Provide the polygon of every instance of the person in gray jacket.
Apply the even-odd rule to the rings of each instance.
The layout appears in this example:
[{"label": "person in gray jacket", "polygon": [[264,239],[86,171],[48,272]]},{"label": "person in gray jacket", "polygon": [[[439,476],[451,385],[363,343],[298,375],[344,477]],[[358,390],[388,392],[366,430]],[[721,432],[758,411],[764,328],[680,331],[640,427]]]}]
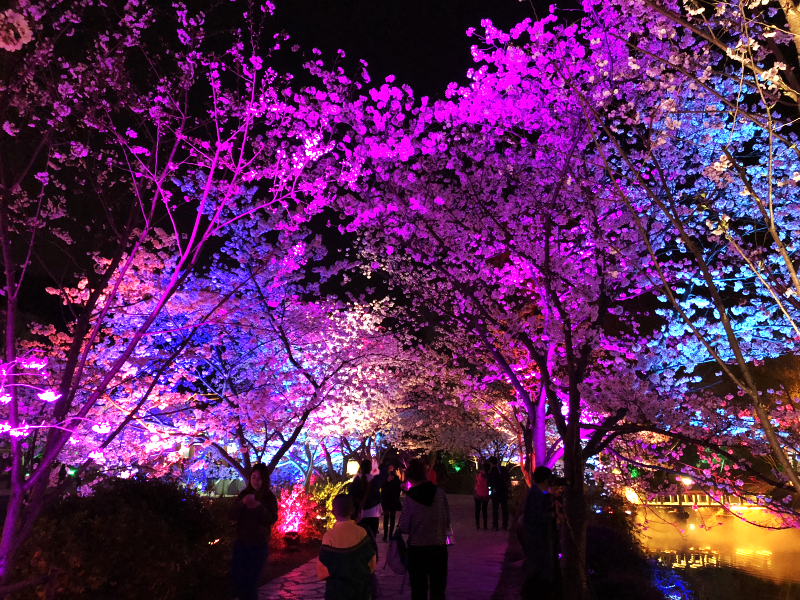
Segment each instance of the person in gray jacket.
[{"label": "person in gray jacket", "polygon": [[415,458],[410,463],[406,471],[406,478],[411,485],[399,519],[398,530],[408,535],[408,571],[411,590],[411,600],[427,600],[430,587],[430,600],[445,600],[448,564],[447,533],[450,526],[450,513],[446,494],[427,479],[425,463]]}]

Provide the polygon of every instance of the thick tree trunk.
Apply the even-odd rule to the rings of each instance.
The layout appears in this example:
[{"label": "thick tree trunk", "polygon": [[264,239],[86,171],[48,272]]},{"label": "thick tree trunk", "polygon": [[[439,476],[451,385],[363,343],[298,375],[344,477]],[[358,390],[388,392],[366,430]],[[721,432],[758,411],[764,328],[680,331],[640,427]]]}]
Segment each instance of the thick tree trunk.
[{"label": "thick tree trunk", "polygon": [[[546,435],[547,419],[547,391],[543,383],[539,392],[538,402],[534,405],[534,414],[530,414],[530,419],[533,429],[533,449],[535,457],[535,466],[547,466],[547,451],[548,447]],[[551,373],[555,363],[556,353],[556,348],[554,343],[548,344],[546,362],[549,374]]]},{"label": "thick tree trunk", "polygon": [[533,449],[533,431],[531,425],[530,418],[523,428],[519,442],[522,461],[521,466],[526,482],[529,487],[532,485],[532,473],[535,467],[536,459]]},{"label": "thick tree trunk", "polygon": [[570,441],[563,458],[565,475],[570,484],[564,488],[563,499],[564,518],[561,528],[561,565],[564,588],[564,600],[586,600],[590,597],[588,591],[585,566],[586,550],[587,510],[584,483],[584,475],[585,463],[583,459],[579,436],[575,436],[576,439]]},{"label": "thick tree trunk", "polygon": [[547,403],[544,389],[542,390],[539,400],[535,406],[535,413],[531,419],[533,429],[532,434],[533,451],[535,458],[535,466],[546,466],[547,454],[546,423],[546,417]]}]

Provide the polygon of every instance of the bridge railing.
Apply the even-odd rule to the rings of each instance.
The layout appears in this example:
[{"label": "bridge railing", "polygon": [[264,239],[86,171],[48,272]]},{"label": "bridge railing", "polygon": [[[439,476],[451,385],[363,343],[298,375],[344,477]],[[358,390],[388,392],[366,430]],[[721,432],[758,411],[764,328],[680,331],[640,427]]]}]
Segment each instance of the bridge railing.
[{"label": "bridge railing", "polygon": [[700,492],[687,492],[680,494],[665,494],[656,496],[653,500],[648,501],[648,505],[659,506],[704,506],[718,507],[721,505],[732,507],[740,506],[745,508],[755,504],[746,497],[744,498],[727,494],[720,494],[716,496]]}]

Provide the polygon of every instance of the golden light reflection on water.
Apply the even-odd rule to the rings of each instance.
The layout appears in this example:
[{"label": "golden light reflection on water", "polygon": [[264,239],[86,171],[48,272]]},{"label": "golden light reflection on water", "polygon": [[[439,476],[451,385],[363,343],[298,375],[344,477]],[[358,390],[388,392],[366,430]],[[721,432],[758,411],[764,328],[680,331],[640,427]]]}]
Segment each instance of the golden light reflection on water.
[{"label": "golden light reflection on water", "polygon": [[[684,507],[689,516],[685,521],[678,520],[676,512],[659,509],[647,513],[648,523],[643,535],[642,542],[648,552],[666,565],[678,568],[729,567],[743,570],[758,576],[778,581],[800,581],[800,530],[769,530],[742,521],[732,516],[719,514],[718,510],[711,508],[692,509]],[[759,513],[763,523],[767,513],[748,510],[747,519],[759,523]],[[640,506],[636,516],[637,523],[644,524],[645,510]]]}]

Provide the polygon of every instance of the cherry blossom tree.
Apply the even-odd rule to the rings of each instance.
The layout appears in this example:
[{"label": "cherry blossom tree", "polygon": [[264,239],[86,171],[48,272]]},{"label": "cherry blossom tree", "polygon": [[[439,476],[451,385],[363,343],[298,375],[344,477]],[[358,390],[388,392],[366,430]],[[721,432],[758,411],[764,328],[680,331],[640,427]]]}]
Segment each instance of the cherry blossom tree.
[{"label": "cherry blossom tree", "polygon": [[[620,201],[627,194],[639,201],[653,197],[648,181],[627,158],[637,146],[617,141],[628,134],[626,113],[611,101],[618,92],[605,84],[618,57],[593,52],[597,36],[590,17],[582,25],[549,27],[555,16],[537,23],[524,22],[506,34],[485,23],[482,49],[473,48],[473,56],[484,65],[472,72],[470,88],[450,87],[454,99],[428,108],[426,98],[417,104],[408,88],[393,86],[391,78],[345,107],[351,131],[340,144],[363,164],[361,178],[342,190],[339,207],[347,221],[345,229],[360,234],[360,250],[370,269],[385,271],[410,300],[414,321],[439,325],[442,338],[460,334],[472,342],[462,347],[483,349],[493,371],[508,381],[534,421],[538,410],[550,412],[563,441],[565,471],[572,482],[565,495],[570,534],[565,545],[565,560],[571,576],[570,598],[585,595],[585,578],[581,571],[585,509],[583,485],[587,459],[631,439],[648,440],[655,434],[718,453],[744,424],[734,405],[720,413],[719,397],[686,393],[686,388],[669,385],[651,389],[638,373],[656,373],[658,361],[670,360],[678,343],[662,344],[663,331],[647,344],[655,320],[633,308],[651,292],[663,292],[664,276],[659,279],[657,263],[668,255],[673,269],[666,283],[677,281],[678,254],[655,253],[641,231],[665,231],[665,219],[654,214],[643,228],[638,204]],[[677,93],[670,78],[643,85],[636,65],[625,71],[626,92],[658,108],[664,100],[661,88]],[[764,442],[754,435],[750,456],[736,456],[740,468],[781,487],[784,474],[763,472]],[[683,183],[704,170],[671,164],[663,171]],[[694,402],[701,425],[669,414]],[[610,8],[607,22],[641,23]],[[709,136],[704,123],[695,123],[690,135]],[[774,354],[781,351],[769,341],[757,351]],[[777,333],[785,339],[792,325],[781,324]],[[627,171],[610,167],[611,157],[626,165]],[[665,118],[661,123],[668,131],[674,129]],[[759,312],[761,305],[738,310]],[[738,331],[749,336],[746,322]],[[666,153],[675,145],[661,144]]]},{"label": "cherry blossom tree", "polygon": [[[25,2],[4,15],[0,112],[3,165],[0,171],[0,240],[4,269],[3,287],[5,390],[3,446],[10,455],[10,497],[0,541],[0,580],[8,582],[15,555],[47,499],[47,486],[62,454],[99,405],[110,406],[138,372],[135,350],[202,261],[209,241],[226,233],[234,223],[263,214],[277,233],[292,231],[320,206],[313,178],[304,176],[309,166],[328,151],[321,138],[328,129],[326,113],[294,103],[287,79],[264,65],[272,49],[258,48],[263,22],[272,5],[254,6],[240,31],[229,34],[227,49],[205,39],[205,16],[177,3],[171,22],[146,2],[102,3]],[[36,357],[47,358],[45,400],[19,393],[20,298],[43,295],[46,281],[63,306],[63,322],[42,323],[33,329],[40,345],[30,350]],[[159,280],[152,295],[135,291],[146,269]],[[113,336],[109,323],[124,316],[130,326],[125,336]],[[99,422],[89,424],[92,436],[119,435]],[[165,371],[174,355],[162,356],[158,371]],[[35,446],[34,463],[24,463],[27,449]],[[10,436],[36,424],[36,434]],[[10,18],[15,42],[8,42]],[[139,407],[132,402],[131,419]],[[92,450],[102,456],[101,443]]]},{"label": "cherry blossom tree", "polygon": [[386,438],[394,447],[414,451],[423,450],[430,455],[443,451],[486,457],[495,454],[498,448],[503,448],[503,454],[523,453],[524,445],[521,438],[520,423],[513,409],[509,409],[508,402],[493,396],[492,391],[474,389],[468,373],[447,363],[443,356],[431,350],[419,349],[407,373],[401,375],[393,406],[395,414],[390,427],[386,432]]},{"label": "cherry blossom tree", "polygon": [[756,422],[774,455],[773,479],[790,482],[796,496],[800,480],[789,456],[797,454],[785,428],[786,399],[759,385],[755,369],[762,359],[797,352],[800,330],[797,325],[799,283],[795,262],[797,224],[792,200],[800,165],[790,124],[797,114],[798,90],[794,53],[799,31],[795,8],[785,2],[739,5],[723,3],[714,7],[672,5],[646,1],[640,3],[586,3],[587,17],[580,32],[591,48],[586,57],[593,80],[573,78],[570,82],[594,127],[599,157],[617,186],[607,192],[631,213],[648,248],[650,263],[642,272],[642,279],[657,289],[667,307],[658,311],[667,321],[648,369],[660,387],[690,388],[702,379],[696,373],[702,363],[716,362],[717,377],[733,383],[749,402]]},{"label": "cherry blossom tree", "polygon": [[[564,555],[577,598],[583,593],[586,514],[584,474],[587,459],[604,448],[604,438],[625,413],[587,413],[583,386],[594,378],[616,376],[616,370],[629,367],[635,356],[618,342],[614,329],[635,329],[620,307],[631,292],[631,277],[645,252],[627,214],[606,202],[597,190],[604,184],[605,171],[586,159],[592,142],[577,98],[541,87],[525,87],[524,103],[505,94],[520,81],[506,70],[523,68],[520,51],[510,47],[503,56],[493,55],[496,71],[490,75],[482,70],[473,87],[461,91],[458,100],[429,106],[415,103],[409,89],[386,84],[370,91],[371,98],[359,97],[350,107],[355,148],[364,176],[341,192],[340,211],[349,218],[346,229],[359,234],[364,259],[374,269],[383,269],[410,299],[413,317],[439,325],[441,339],[459,335],[485,356],[484,366],[510,384],[540,432],[535,441],[537,456],[544,456],[545,411],[550,412],[562,441],[564,471],[572,482],[565,493],[570,536],[565,540]],[[565,38],[549,38],[540,25],[528,27],[531,35],[549,52],[578,52],[578,44]],[[584,416],[598,426],[586,437]],[[517,38],[527,23],[515,32]]]},{"label": "cherry blossom tree", "polygon": [[[206,407],[194,409],[195,418],[176,420],[175,425],[192,443],[212,448],[243,476],[253,461],[266,460],[273,470],[292,448],[306,427],[311,429],[303,435],[303,442],[316,450],[314,442],[343,431],[354,433],[369,426],[373,404],[380,405],[391,366],[399,359],[396,339],[382,330],[378,319],[359,307],[341,307],[329,302],[306,302],[289,299],[275,307],[255,303],[246,296],[234,312],[233,305],[227,312],[224,333],[215,338],[210,352],[196,372],[198,385],[207,391]],[[226,451],[225,438],[236,441],[236,455]]]}]

